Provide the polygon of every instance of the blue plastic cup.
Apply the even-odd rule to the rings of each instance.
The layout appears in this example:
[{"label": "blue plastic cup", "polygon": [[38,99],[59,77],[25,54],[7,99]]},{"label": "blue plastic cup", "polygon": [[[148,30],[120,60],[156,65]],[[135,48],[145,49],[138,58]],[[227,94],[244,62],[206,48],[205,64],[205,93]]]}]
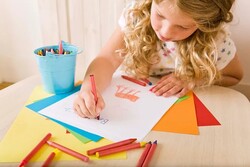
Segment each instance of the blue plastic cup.
[{"label": "blue plastic cup", "polygon": [[42,56],[38,54],[39,51],[47,49],[49,50],[53,49],[54,50],[58,49],[58,45],[51,46],[47,46],[39,48],[34,51],[41,75],[44,89],[48,92],[51,93],[56,94],[60,94],[69,92],[74,89],[75,72],[76,60],[76,56],[78,52],[78,48],[77,47],[64,42],[63,43],[63,49],[69,53],[65,54],[54,54],[50,52],[47,52],[45,56]]}]

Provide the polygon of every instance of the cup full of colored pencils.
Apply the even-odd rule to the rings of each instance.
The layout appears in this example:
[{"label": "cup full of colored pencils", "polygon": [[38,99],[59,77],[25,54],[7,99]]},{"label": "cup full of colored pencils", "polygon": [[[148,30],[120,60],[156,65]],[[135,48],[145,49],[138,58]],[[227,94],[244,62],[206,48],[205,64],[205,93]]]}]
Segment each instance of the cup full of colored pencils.
[{"label": "cup full of colored pencils", "polygon": [[34,51],[41,76],[42,77],[43,87],[47,92],[55,94],[60,94],[69,92],[74,89],[75,76],[76,56],[78,53],[78,48],[75,46],[70,44],[63,41],[60,41],[58,45],[46,46],[35,49]]}]

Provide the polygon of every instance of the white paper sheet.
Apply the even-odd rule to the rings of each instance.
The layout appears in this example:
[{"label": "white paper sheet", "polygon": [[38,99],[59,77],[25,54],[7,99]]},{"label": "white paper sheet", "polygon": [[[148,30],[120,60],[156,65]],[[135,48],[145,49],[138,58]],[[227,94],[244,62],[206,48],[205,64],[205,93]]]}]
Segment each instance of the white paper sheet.
[{"label": "white paper sheet", "polygon": [[[114,142],[124,140],[130,138],[137,138],[138,141],[142,141],[144,137],[148,134],[153,127],[160,119],[163,115],[173,104],[177,99],[176,97],[172,97],[166,98],[157,96],[148,90],[153,86],[147,86],[145,87],[123,79],[120,75],[115,75],[110,86],[106,90],[103,94],[105,101],[106,106],[104,110],[100,113],[100,120],[83,118],[79,117],[73,110],[73,101],[78,92],[44,109],[39,112],[41,114],[49,117],[66,123],[73,126],[81,129],[101,136]],[[118,87],[120,88],[118,91]]]}]

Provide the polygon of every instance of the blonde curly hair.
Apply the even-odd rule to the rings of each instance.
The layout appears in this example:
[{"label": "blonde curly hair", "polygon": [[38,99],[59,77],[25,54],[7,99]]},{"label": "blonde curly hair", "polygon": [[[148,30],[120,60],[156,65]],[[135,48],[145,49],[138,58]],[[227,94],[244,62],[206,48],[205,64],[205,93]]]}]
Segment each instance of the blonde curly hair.
[{"label": "blonde curly hair", "polygon": [[[198,29],[189,37],[181,41],[176,42],[178,52],[179,52],[178,59],[180,63],[175,70],[176,76],[188,82],[198,83],[204,85],[210,85],[219,80],[220,78],[220,73],[216,67],[216,63],[218,55],[215,41],[219,34],[225,33],[224,28],[225,23],[232,22],[233,16],[230,10],[235,0],[170,0],[182,11],[192,18],[193,18],[197,25]],[[160,42],[151,26],[150,17],[151,4],[153,0],[136,0],[138,1],[134,1],[133,7],[128,9],[124,14],[124,17],[126,21],[126,25],[123,30],[124,33],[125,49],[119,50],[119,52],[125,54],[125,59],[124,63],[126,68],[126,72],[134,75],[139,78],[144,78],[149,76],[150,67],[154,64],[158,63],[160,59],[157,48],[157,43],[162,43]],[[154,0],[158,4],[165,0]]]}]

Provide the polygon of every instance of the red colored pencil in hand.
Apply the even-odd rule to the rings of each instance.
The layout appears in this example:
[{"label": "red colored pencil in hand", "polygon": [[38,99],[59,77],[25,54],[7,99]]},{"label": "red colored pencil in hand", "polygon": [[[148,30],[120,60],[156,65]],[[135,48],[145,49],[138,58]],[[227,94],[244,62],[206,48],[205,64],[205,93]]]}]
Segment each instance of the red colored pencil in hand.
[{"label": "red colored pencil in hand", "polygon": [[114,143],[103,146],[89,150],[87,152],[88,155],[93,155],[97,152],[104,151],[102,150],[107,150],[113,148],[125,145],[132,143],[138,139],[134,138],[130,138],[132,139],[128,139]]},{"label": "red colored pencil in hand", "polygon": [[[91,74],[90,77],[91,84],[92,92],[94,96],[95,103],[96,105],[98,100],[96,87],[94,75]],[[95,118],[99,120],[100,116],[98,116]]]}]

